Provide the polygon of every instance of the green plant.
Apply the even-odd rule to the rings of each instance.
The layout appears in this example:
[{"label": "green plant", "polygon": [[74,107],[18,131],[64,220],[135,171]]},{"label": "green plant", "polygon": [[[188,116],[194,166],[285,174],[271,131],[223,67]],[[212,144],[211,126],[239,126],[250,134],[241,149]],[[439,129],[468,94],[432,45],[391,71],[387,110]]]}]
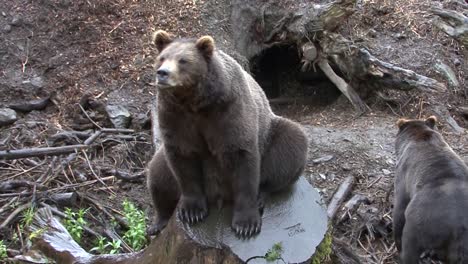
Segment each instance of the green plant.
[{"label": "green plant", "polygon": [[22,227],[27,227],[32,223],[34,216],[35,212],[35,208],[34,207],[30,207],[24,211],[22,215],[22,219],[21,222]]},{"label": "green plant", "polygon": [[272,262],[277,260],[282,259],[281,255],[283,251],[282,245],[281,242],[274,244],[271,249],[269,249],[265,255],[265,260],[268,262]]},{"label": "green plant", "polygon": [[0,260],[3,260],[8,258],[7,254],[7,250],[6,246],[3,241],[4,240],[0,240]]},{"label": "green plant", "polygon": [[78,212],[74,212],[69,208],[65,208],[65,216],[64,223],[65,227],[76,242],[80,242],[81,240],[84,228],[87,223],[85,219],[84,220],[84,216],[89,208],[87,209],[79,209]]},{"label": "green plant", "polygon": [[121,246],[121,241],[119,240],[113,240],[113,241],[106,244],[109,246],[111,246],[111,251],[110,249],[109,254],[114,254],[119,253]]},{"label": "green plant", "polygon": [[105,249],[109,246],[109,244],[106,239],[107,238],[101,237],[99,237],[95,243],[96,243],[96,246],[90,249],[91,252],[94,251],[100,254],[104,254],[106,253]]},{"label": "green plant", "polygon": [[[102,237],[99,237],[96,241],[96,246],[91,249],[90,251],[94,251],[100,254],[104,254],[108,253],[111,254],[115,254],[120,252],[121,245],[121,241],[119,240],[113,240],[112,242],[108,242],[106,238]],[[107,251],[106,249],[109,248],[110,246],[110,250]]]},{"label": "green plant", "polygon": [[125,233],[123,237],[124,241],[132,248],[137,251],[143,248],[146,244],[147,240],[145,235],[146,231],[146,226],[145,215],[142,210],[137,209],[133,203],[125,199],[122,204],[124,211],[124,216],[128,223],[129,229]]}]

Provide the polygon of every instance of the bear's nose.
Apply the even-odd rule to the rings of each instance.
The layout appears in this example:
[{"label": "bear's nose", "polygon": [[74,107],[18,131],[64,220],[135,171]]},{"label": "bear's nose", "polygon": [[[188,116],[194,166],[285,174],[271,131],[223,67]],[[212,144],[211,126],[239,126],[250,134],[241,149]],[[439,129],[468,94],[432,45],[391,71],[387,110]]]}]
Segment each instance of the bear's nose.
[{"label": "bear's nose", "polygon": [[168,78],[169,74],[169,70],[165,69],[160,69],[158,70],[157,71],[157,77],[159,81],[166,81]]}]

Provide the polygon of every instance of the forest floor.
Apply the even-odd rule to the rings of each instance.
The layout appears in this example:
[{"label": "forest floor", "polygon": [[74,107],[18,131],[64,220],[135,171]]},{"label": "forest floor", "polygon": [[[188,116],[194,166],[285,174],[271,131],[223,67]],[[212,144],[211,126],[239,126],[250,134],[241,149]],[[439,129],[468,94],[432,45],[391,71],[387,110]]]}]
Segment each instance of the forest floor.
[{"label": "forest floor", "polygon": [[[47,201],[54,193],[77,192],[81,199],[71,206],[75,209],[90,208],[85,217],[92,229],[104,234],[111,225],[111,216],[123,218],[122,200],[127,198],[144,211],[149,221],[154,213],[143,177],[130,182],[114,176],[117,169],[130,175],[140,175],[155,150],[152,141],[150,119],[150,105],[155,93],[153,64],[156,52],[151,43],[151,33],[156,29],[164,29],[178,36],[197,36],[211,33],[204,30],[212,25],[203,25],[202,10],[205,1],[175,0],[166,1],[120,0],[115,1],[27,0],[13,0],[0,2],[0,108],[28,101],[50,97],[50,104],[44,109],[18,113],[18,119],[14,124],[0,127],[0,150],[80,144],[98,127],[111,128],[112,124],[105,111],[106,104],[126,107],[132,116],[131,133],[104,133],[94,141],[89,150],[83,151],[61,167],[62,158],[40,157],[12,160],[0,160],[0,223],[6,223],[0,233],[0,238],[7,247],[10,256],[17,254],[27,247],[27,231],[22,228],[25,212],[18,212],[18,217],[8,218],[18,208],[27,209],[32,201]],[[391,94],[401,99],[401,104],[392,105],[372,98],[366,99],[372,110],[361,116],[356,116],[351,105],[342,97],[327,106],[301,105],[275,106],[273,111],[302,123],[312,142],[305,176],[322,194],[327,203],[345,177],[354,176],[356,181],[351,195],[361,194],[367,201],[356,210],[344,214],[340,211],[335,222],[334,236],[345,244],[366,263],[395,263],[396,251],[392,238],[391,215],[395,161],[394,140],[397,130],[395,123],[399,117],[422,118],[434,112],[425,95],[415,91],[401,92]],[[340,33],[353,41],[363,43],[379,59],[447,83],[434,67],[439,60],[453,68],[461,87],[434,99],[446,104],[457,122],[468,129],[468,122],[458,111],[459,107],[468,105],[468,63],[462,49],[456,42],[434,28],[427,10],[434,2],[454,9],[459,8],[446,1],[365,0],[359,2],[356,12],[340,29]],[[438,127],[455,151],[468,160],[468,136],[454,133],[441,123]],[[95,238],[86,234],[83,244],[89,251]],[[63,131],[83,131],[72,136],[57,137]],[[21,182],[15,189],[1,184],[14,181]],[[110,233],[122,235],[123,224]],[[59,211],[65,211],[65,206],[58,206]]]}]

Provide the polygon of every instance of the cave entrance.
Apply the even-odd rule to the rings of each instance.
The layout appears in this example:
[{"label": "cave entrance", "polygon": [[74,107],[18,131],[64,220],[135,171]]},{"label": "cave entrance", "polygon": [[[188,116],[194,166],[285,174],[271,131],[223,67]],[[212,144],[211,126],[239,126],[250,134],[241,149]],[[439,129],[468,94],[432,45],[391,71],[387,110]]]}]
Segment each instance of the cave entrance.
[{"label": "cave entrance", "polygon": [[[341,94],[334,84],[328,79],[319,67],[311,67],[305,72],[301,72],[301,58],[298,49],[296,45],[277,45],[267,49],[255,56],[250,60],[251,72],[253,76],[266,93],[268,99],[291,98],[301,98],[308,103],[312,103],[316,105],[327,105],[333,103]],[[340,71],[334,70],[340,75]]]}]

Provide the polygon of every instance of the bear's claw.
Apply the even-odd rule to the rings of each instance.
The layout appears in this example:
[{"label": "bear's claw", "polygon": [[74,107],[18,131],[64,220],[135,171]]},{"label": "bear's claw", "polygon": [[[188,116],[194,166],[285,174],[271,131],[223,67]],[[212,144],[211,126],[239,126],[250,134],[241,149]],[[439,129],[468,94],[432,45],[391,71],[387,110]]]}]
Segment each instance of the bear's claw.
[{"label": "bear's claw", "polygon": [[258,210],[250,210],[242,212],[235,212],[232,224],[232,228],[237,236],[244,238],[249,238],[257,234],[261,231],[261,218]]},{"label": "bear's claw", "polygon": [[182,202],[180,207],[177,211],[178,216],[181,221],[186,223],[193,224],[202,221],[208,214],[208,212],[207,207],[205,202],[200,202],[195,199],[191,201],[193,202],[187,202],[189,201]]}]

